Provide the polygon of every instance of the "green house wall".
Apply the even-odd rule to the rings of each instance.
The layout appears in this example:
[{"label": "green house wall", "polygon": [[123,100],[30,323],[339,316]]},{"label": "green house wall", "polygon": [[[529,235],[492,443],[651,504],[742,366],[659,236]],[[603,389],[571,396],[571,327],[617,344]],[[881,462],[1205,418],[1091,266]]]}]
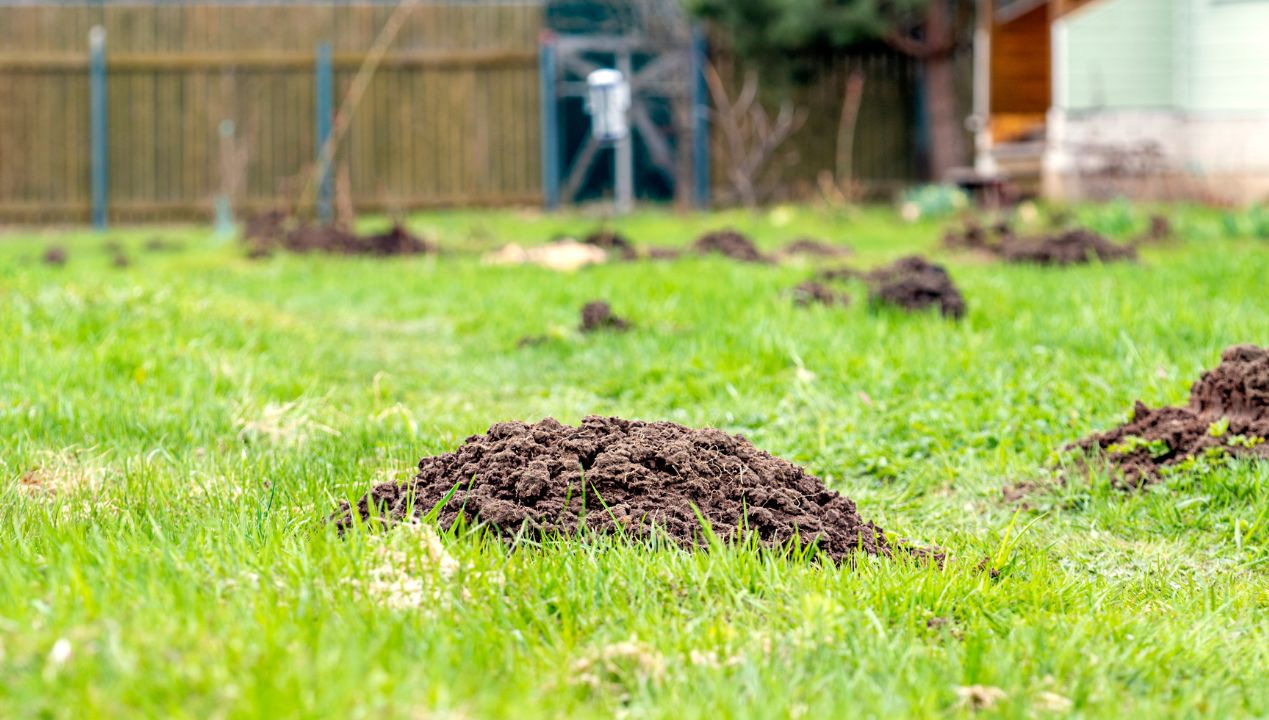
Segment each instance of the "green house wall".
[{"label": "green house wall", "polygon": [[1269,0],[1101,0],[1069,15],[1055,26],[1055,63],[1058,104],[1070,110],[1171,108],[1192,111],[1269,111]]},{"label": "green house wall", "polygon": [[1109,109],[1167,107],[1173,104],[1173,58],[1175,50],[1175,15],[1173,4],[1185,0],[1104,0],[1071,14],[1059,27],[1060,80],[1065,90],[1065,106],[1070,109]]}]

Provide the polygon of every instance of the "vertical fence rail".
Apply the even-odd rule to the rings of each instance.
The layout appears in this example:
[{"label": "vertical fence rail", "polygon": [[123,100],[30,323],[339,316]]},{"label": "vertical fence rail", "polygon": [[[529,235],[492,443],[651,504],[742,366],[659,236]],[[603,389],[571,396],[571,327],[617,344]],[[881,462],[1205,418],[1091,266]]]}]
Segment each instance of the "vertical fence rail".
[{"label": "vertical fence rail", "polygon": [[546,209],[557,209],[560,203],[560,166],[558,112],[556,101],[557,63],[557,49],[552,35],[544,34],[540,42],[539,58],[541,125],[541,150],[542,184]]},{"label": "vertical fence rail", "polygon": [[107,84],[105,53],[106,31],[101,25],[93,27],[89,34],[90,58],[89,82],[90,90],[90,130],[91,218],[93,226],[99,230],[105,230],[108,220],[108,185]]},{"label": "vertical fence rail", "polygon": [[707,59],[707,37],[700,25],[693,27],[690,70],[692,117],[693,185],[693,200],[698,209],[708,208],[710,201],[710,171],[709,102],[705,74]]},{"label": "vertical fence rail", "polygon": [[320,220],[328,224],[332,218],[332,184],[333,158],[325,158],[325,148],[332,131],[333,107],[333,83],[332,48],[330,42],[322,41],[317,47],[315,72],[316,140],[315,162],[321,175],[318,180],[317,213]]}]

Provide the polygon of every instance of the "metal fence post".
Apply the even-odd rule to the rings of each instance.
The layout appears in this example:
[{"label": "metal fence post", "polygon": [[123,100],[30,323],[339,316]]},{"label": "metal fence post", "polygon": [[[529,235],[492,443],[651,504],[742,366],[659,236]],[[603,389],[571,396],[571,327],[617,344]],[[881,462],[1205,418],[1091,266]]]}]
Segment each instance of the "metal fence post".
[{"label": "metal fence post", "polygon": [[708,208],[710,201],[710,157],[709,104],[705,73],[707,60],[707,38],[700,24],[692,27],[692,45],[690,53],[691,62],[692,114],[693,190],[695,205],[700,209]]},{"label": "metal fence post", "polygon": [[323,41],[318,44],[317,48],[315,74],[316,84],[315,88],[317,161],[320,175],[318,181],[317,214],[322,223],[329,223],[332,219],[332,171],[333,157],[326,157],[326,146],[332,132],[333,104],[333,76],[331,43]]},{"label": "metal fence post", "polygon": [[557,110],[557,51],[552,34],[544,33],[540,40],[539,57],[541,116],[541,162],[545,208],[553,210],[558,208],[560,203],[560,181],[559,134]]},{"label": "metal fence post", "polygon": [[108,179],[107,96],[107,78],[105,56],[106,31],[99,24],[91,29],[89,35],[90,62],[89,71],[90,113],[90,173],[91,195],[91,219],[94,229],[103,230],[107,227]]}]

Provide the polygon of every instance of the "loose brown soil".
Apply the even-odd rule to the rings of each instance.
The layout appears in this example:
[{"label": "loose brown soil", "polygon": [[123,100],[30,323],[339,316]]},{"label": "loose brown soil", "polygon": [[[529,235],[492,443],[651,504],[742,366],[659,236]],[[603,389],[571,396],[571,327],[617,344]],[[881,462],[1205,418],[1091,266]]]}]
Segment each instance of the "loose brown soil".
[{"label": "loose brown soil", "polygon": [[780,250],[782,254],[788,256],[800,255],[821,258],[831,258],[848,256],[853,254],[853,250],[847,246],[834,244],[808,237],[804,237],[791,242]]},{"label": "loose brown soil", "polygon": [[704,255],[709,254],[719,254],[732,259],[744,262],[763,263],[771,263],[770,259],[759,251],[753,241],[747,236],[735,230],[728,229],[706,233],[699,237],[695,242],[693,246],[697,253]]},{"label": "loose brown soil", "polygon": [[868,273],[865,277],[870,287],[870,300],[876,303],[892,305],[909,310],[922,310],[936,306],[945,317],[961,318],[966,310],[965,301],[944,268],[918,256],[910,256]]},{"label": "loose brown soil", "polygon": [[[1084,229],[1068,229],[1045,235],[1026,237],[1015,235],[1008,223],[1003,222],[986,228],[972,219],[966,221],[963,230],[948,230],[944,236],[943,243],[947,248],[985,252],[1008,262],[1059,266],[1090,263],[1095,261],[1106,262],[1136,259],[1136,250],[1131,246],[1119,245],[1090,230]],[[1166,228],[1152,228],[1152,232],[1166,231]]]},{"label": "loose brown soil", "polygon": [[129,256],[122,252],[117,252],[112,257],[111,263],[116,268],[123,269],[129,267],[131,264],[131,260]]},{"label": "loose brown soil", "polygon": [[1218,367],[1205,373],[1192,385],[1188,404],[1180,407],[1171,406],[1153,409],[1138,401],[1129,422],[1105,433],[1095,434],[1076,443],[1072,447],[1099,457],[1120,473],[1119,483],[1126,488],[1157,481],[1165,470],[1191,458],[1257,457],[1269,459],[1269,447],[1262,440],[1269,435],[1269,349],[1246,344],[1225,349]]},{"label": "loose brown soil", "polygon": [[60,267],[66,265],[68,258],[68,253],[64,248],[56,246],[47,249],[41,257],[42,262],[48,265]]},{"label": "loose brown soil", "polygon": [[148,238],[144,244],[144,249],[148,252],[160,253],[161,252],[174,252],[182,250],[184,247],[181,242],[167,239],[159,236]]},{"label": "loose brown soil", "polygon": [[707,543],[698,512],[718,537],[729,540],[752,535],[768,547],[782,548],[797,538],[838,562],[858,552],[888,556],[898,548],[938,560],[938,551],[912,548],[860,517],[852,501],[826,488],[822,481],[797,466],[755,448],[745,438],[713,429],[693,429],[667,422],[647,422],[592,416],[573,428],[549,418],[534,424],[511,422],[495,424],[483,435],[470,436],[458,450],[421,460],[417,476],[405,484],[378,484],[352,508],[346,503],[332,518],[342,531],[353,525],[354,512],[364,520],[372,517],[372,506],[388,522],[426,514],[443,502],[435,517],[447,529],[461,516],[487,525],[509,542],[517,537],[569,536],[586,531],[645,539],[659,531],[686,548],[702,547]]},{"label": "loose brown soil", "polygon": [[791,293],[793,301],[798,306],[808,306],[814,304],[820,304],[828,306],[845,306],[849,304],[851,298],[847,293],[837,291],[822,283],[811,280],[803,282],[794,288]]},{"label": "loose brown soil", "polygon": [[601,230],[588,235],[582,242],[586,244],[602,248],[611,255],[627,260],[634,260],[639,258],[639,252],[632,242],[622,234],[613,231]]},{"label": "loose brown soil", "polygon": [[382,233],[360,236],[334,225],[313,225],[302,222],[281,211],[270,211],[256,216],[248,220],[244,229],[243,240],[251,257],[266,257],[280,250],[299,253],[322,252],[331,254],[385,256],[420,254],[435,252],[434,246],[411,233],[399,223]]},{"label": "loose brown soil", "polygon": [[1098,234],[1086,229],[1074,229],[1052,235],[1029,238],[1013,238],[1001,243],[997,252],[1006,262],[1061,266],[1090,263],[1094,261],[1107,262],[1136,259],[1136,251],[1133,247],[1118,245]]},{"label": "loose brown soil", "polygon": [[652,260],[677,260],[683,255],[682,251],[674,248],[664,247],[648,247],[646,250],[646,258]]},{"label": "loose brown soil", "polygon": [[1165,243],[1173,239],[1175,235],[1171,222],[1166,216],[1155,214],[1150,217],[1149,225],[1146,230],[1134,240],[1134,244],[1158,244]]},{"label": "loose brown soil", "polygon": [[630,328],[630,323],[626,320],[615,315],[606,301],[592,301],[585,304],[581,310],[579,329],[582,333],[590,333],[607,330],[616,331],[624,331]]}]

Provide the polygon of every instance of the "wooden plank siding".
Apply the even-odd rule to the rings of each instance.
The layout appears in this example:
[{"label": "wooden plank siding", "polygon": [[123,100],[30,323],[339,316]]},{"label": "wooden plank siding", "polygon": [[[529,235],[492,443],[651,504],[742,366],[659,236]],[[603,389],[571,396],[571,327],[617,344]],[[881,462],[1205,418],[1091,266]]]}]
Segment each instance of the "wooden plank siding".
[{"label": "wooden plank siding", "polygon": [[1051,103],[1052,96],[1051,75],[1050,8],[1045,4],[1040,4],[1006,22],[994,22],[991,28],[990,59],[990,108],[992,137],[995,142],[1007,142],[1025,136],[1044,124],[1045,114]]},{"label": "wooden plank siding", "polygon": [[[273,207],[294,197],[315,160],[315,50],[320,40],[332,42],[336,107],[393,7],[381,4],[256,5],[187,3],[131,4],[0,6],[0,221],[84,221],[89,213],[88,31],[100,23],[107,33],[110,216],[117,220],[206,218],[225,183],[218,126],[226,118],[236,123],[236,140],[246,159],[237,206],[249,209]],[[336,158],[336,174],[347,172],[355,205],[361,210],[392,211],[455,205],[527,204],[540,202],[537,43],[541,28],[540,2],[487,4],[421,4],[415,7],[369,86]]]}]

